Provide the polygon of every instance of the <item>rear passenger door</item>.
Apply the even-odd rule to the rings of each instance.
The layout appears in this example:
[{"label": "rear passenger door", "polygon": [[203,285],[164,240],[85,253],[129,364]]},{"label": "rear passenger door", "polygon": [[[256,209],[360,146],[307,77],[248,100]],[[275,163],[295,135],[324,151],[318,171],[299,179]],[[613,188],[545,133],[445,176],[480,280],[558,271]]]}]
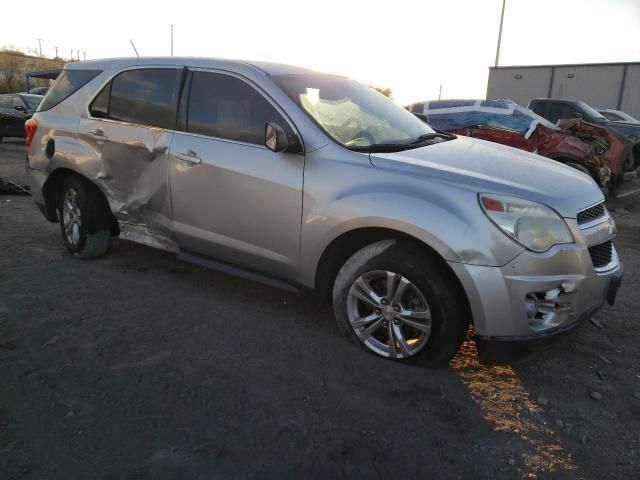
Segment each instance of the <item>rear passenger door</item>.
[{"label": "rear passenger door", "polygon": [[293,135],[294,126],[268,96],[255,85],[242,77],[228,73],[194,70],[191,75],[181,101],[182,132],[176,133],[171,146],[171,191],[174,219],[174,228],[181,250],[236,264],[284,278],[291,278],[296,274],[299,261],[304,156],[295,153],[273,152],[264,146],[265,124],[269,121],[277,123]]},{"label": "rear passenger door", "polygon": [[169,168],[168,152],[175,127],[178,100],[183,67],[158,67],[128,69],[119,73],[106,83],[90,104],[88,118],[82,119],[79,128],[80,135],[101,158],[103,185],[107,187],[112,210],[120,222],[123,237],[128,238],[160,248],[175,249],[172,230],[168,172]]}]

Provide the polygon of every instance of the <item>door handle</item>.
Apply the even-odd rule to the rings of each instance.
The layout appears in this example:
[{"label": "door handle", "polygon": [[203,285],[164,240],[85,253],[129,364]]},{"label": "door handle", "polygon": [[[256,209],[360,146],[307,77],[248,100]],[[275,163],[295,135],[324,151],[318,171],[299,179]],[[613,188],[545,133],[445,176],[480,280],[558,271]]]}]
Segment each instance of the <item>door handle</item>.
[{"label": "door handle", "polygon": [[89,136],[95,140],[99,142],[104,142],[108,140],[108,139],[104,134],[104,132],[100,129],[96,129],[95,131],[89,132],[88,133]]},{"label": "door handle", "polygon": [[196,152],[190,149],[185,152],[178,152],[173,155],[178,159],[192,166],[198,165],[198,164],[202,163],[202,159],[198,157]]}]

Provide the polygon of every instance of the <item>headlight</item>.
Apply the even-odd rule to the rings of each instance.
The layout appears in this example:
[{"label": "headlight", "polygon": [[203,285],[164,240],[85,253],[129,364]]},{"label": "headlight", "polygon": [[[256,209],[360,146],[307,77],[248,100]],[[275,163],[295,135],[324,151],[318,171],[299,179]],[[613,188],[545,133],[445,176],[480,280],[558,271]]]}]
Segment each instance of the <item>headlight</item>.
[{"label": "headlight", "polygon": [[537,252],[544,252],[554,245],[565,243],[573,243],[574,239],[564,219],[553,210],[545,205],[513,197],[489,194],[480,194],[479,198],[481,207],[487,216],[506,234],[530,250]]}]

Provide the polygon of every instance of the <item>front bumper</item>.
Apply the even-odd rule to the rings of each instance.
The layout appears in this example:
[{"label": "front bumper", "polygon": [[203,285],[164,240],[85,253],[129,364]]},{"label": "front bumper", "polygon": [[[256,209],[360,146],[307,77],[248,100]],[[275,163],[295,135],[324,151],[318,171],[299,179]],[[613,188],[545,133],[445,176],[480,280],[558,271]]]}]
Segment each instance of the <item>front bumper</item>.
[{"label": "front bumper", "polygon": [[518,341],[538,339],[557,335],[573,328],[603,305],[605,301],[613,302],[622,276],[623,268],[614,249],[611,263],[605,271],[595,271],[588,250],[585,245],[559,245],[542,254],[525,251],[509,263],[501,267],[478,266],[451,262],[450,266],[458,276],[467,295],[472,313],[476,337],[486,340],[501,340]]}]

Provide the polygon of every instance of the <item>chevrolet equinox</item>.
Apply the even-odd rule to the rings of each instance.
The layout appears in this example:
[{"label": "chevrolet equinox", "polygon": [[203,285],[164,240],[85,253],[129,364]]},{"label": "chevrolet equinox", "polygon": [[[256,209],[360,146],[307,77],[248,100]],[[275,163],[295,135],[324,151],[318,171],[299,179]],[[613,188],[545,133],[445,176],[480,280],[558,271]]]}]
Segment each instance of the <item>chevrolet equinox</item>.
[{"label": "chevrolet equinox", "polygon": [[583,173],[539,156],[496,144],[437,131],[374,90],[346,78],[283,65],[253,62],[171,57],[115,59],[69,63],[27,124],[27,170],[37,206],[49,221],[59,222],[65,247],[76,257],[89,258],[105,254],[114,235],[177,254],[179,258],[283,287],[314,291],[319,297],[332,302],[338,326],[354,343],[379,356],[431,366],[446,365],[465,337],[471,322],[477,340],[500,342],[546,338],[576,326],[608,300],[612,305],[623,270],[612,242],[616,227],[593,180]]}]

